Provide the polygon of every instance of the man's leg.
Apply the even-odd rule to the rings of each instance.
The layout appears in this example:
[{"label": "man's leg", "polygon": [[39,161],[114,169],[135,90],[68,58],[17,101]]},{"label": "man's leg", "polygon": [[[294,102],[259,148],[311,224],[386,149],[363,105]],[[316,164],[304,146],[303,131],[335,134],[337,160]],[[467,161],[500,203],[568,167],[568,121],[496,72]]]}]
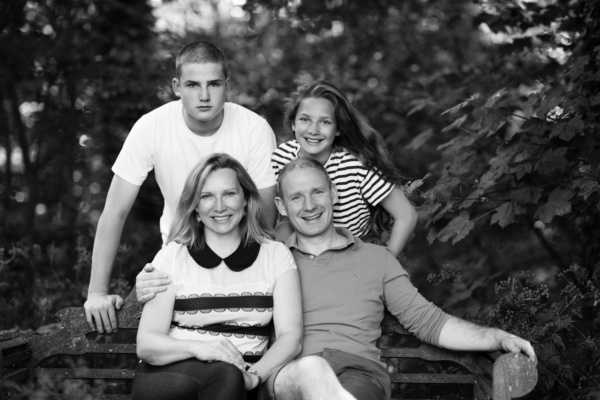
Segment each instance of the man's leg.
[{"label": "man's leg", "polygon": [[356,398],[343,388],[328,362],[319,356],[306,356],[295,361],[282,368],[275,378],[274,387],[275,400],[356,400]]}]

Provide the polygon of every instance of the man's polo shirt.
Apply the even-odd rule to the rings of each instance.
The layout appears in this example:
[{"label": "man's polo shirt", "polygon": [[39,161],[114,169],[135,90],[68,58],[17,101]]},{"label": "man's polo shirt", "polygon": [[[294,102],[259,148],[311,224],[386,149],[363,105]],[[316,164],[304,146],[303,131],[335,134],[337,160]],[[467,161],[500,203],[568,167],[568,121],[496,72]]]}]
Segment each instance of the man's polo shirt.
[{"label": "man's polo shirt", "polygon": [[355,237],[345,228],[336,228],[337,232],[346,238],[346,243],[339,247],[328,250],[317,256],[305,253],[298,248],[296,233],[292,234],[286,243],[292,252],[300,275],[302,289],[304,322],[304,338],[301,356],[322,352],[326,348],[337,349],[380,362],[380,351],[375,345],[381,334],[380,326],[385,306],[411,332],[424,342],[437,345],[442,327],[450,316],[421,296],[410,281],[409,276],[392,254],[384,247],[366,243]]}]

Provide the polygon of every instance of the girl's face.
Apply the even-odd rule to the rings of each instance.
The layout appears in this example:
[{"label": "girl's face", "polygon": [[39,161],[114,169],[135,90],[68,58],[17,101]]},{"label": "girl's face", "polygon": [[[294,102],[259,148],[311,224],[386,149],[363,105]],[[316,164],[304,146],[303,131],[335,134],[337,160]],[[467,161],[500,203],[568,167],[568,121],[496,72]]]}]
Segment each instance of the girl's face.
[{"label": "girl's face", "polygon": [[292,127],[296,139],[299,143],[303,152],[302,156],[313,159],[324,165],[327,161],[331,153],[335,137],[339,135],[337,128],[336,122],[334,105],[327,99],[310,97],[302,100],[297,111]]},{"label": "girl's face", "polygon": [[219,236],[228,235],[239,235],[239,224],[245,213],[246,202],[243,190],[238,180],[236,172],[231,169],[227,168],[217,170],[210,173],[206,179],[202,188],[198,205],[196,210],[198,213],[204,226],[204,231],[205,235],[215,235]]}]

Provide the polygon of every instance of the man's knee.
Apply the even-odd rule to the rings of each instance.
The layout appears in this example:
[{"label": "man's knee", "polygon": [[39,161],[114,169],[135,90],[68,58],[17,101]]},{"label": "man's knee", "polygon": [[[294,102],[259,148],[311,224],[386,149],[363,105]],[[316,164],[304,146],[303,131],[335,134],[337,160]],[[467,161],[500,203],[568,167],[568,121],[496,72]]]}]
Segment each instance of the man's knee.
[{"label": "man's knee", "polygon": [[277,376],[274,387],[276,393],[292,390],[305,385],[318,382],[327,377],[331,379],[331,377],[335,378],[335,374],[326,360],[318,356],[306,356],[292,362],[282,369]]}]

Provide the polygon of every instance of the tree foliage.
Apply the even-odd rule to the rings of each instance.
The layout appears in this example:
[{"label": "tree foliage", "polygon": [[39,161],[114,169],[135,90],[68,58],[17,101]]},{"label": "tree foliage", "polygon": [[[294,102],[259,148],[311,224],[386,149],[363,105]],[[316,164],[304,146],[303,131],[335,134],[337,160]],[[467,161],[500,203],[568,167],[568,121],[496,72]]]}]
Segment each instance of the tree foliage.
[{"label": "tree foliage", "polygon": [[[341,87],[383,135],[399,168],[403,171],[422,221],[402,260],[423,293],[454,314],[518,332],[533,341],[541,359],[541,382],[534,395],[541,398],[577,398],[592,395],[600,389],[598,341],[594,334],[599,329],[598,284],[600,245],[600,153],[599,120],[600,5],[595,1],[573,0],[516,1],[482,0],[435,1],[347,0],[248,0],[241,9],[238,2],[171,0],[152,10],[146,1],[57,0],[32,2],[17,0],[0,4],[0,112],[1,230],[0,274],[22,283],[11,288],[0,285],[2,297],[26,296],[25,282],[36,281],[34,304],[4,302],[13,310],[35,309],[42,319],[65,304],[82,303],[95,224],[112,175],[109,169],[135,119],[173,96],[169,88],[175,52],[192,40],[207,39],[222,47],[228,57],[232,81],[230,99],[265,115],[282,141],[289,137],[281,123],[283,99],[299,84],[324,77]],[[118,287],[126,288],[126,282],[158,248],[157,220],[162,203],[151,178],[145,184],[123,234],[124,245],[117,264]],[[72,297],[52,295],[57,288],[73,293]],[[13,317],[5,329],[19,321]],[[170,23],[178,29],[164,30]]]}]

